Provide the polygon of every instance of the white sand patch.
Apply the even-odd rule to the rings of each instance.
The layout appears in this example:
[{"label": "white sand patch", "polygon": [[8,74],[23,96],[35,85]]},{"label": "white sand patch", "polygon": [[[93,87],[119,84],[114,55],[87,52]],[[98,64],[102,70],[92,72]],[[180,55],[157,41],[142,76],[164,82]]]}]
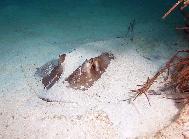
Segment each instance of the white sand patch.
[{"label": "white sand patch", "polygon": [[[159,68],[156,64],[149,60],[143,57],[135,50],[135,46],[131,44],[127,44],[133,47],[130,49],[122,47],[117,48],[113,45],[119,45],[123,41],[118,39],[119,40],[115,40],[96,42],[82,45],[72,52],[67,54],[65,65],[65,72],[61,79],[49,90],[47,91],[44,90],[41,82],[36,83],[36,79],[30,80],[33,78],[27,79],[30,85],[38,96],[47,98],[51,100],[58,101],[64,104],[61,112],[65,117],[69,119],[75,117],[82,116],[86,116],[87,113],[97,113],[100,111],[104,112],[107,116],[111,123],[111,127],[116,131],[117,136],[122,138],[131,137],[144,136],[155,132],[171,123],[171,121],[174,117],[177,114],[178,110],[172,100],[163,99],[162,96],[149,96],[151,105],[150,107],[147,100],[145,96],[140,96],[136,101],[129,103],[128,98],[129,100],[134,93],[130,93],[130,89],[136,89],[136,84],[141,84],[146,80],[148,76],[153,74]],[[98,56],[102,52],[108,52],[110,51],[116,56],[115,60],[112,60],[107,70],[97,82],[89,89],[85,91],[81,91],[68,88],[66,83],[63,83],[64,79],[74,71],[78,66],[82,64],[84,60],[93,57]],[[83,128],[89,126],[85,123],[82,123]],[[53,111],[57,111],[53,106]],[[78,127],[77,132],[81,132]],[[89,135],[83,135],[80,137],[87,136]],[[159,91],[155,87],[155,91]],[[47,105],[45,109],[49,109]],[[103,131],[107,129],[102,129]],[[90,136],[93,134],[91,132]]]},{"label": "white sand patch", "polygon": [[[7,64],[4,81],[8,83],[10,79],[8,78],[10,74],[14,75],[14,69],[17,76],[11,76],[17,80],[10,80],[13,81],[19,81],[19,82],[12,84],[8,90],[4,90],[0,97],[3,104],[0,108],[1,127],[0,128],[0,137],[7,138],[17,137],[22,138],[26,137],[33,138],[78,138],[125,138],[141,136],[145,136],[156,132],[171,123],[171,121],[175,116],[177,114],[178,110],[173,101],[163,98],[163,96],[149,96],[151,105],[150,107],[145,96],[140,96],[134,101],[130,101],[131,96],[134,94],[129,91],[132,89],[137,89],[136,85],[141,84],[146,81],[147,77],[154,74],[159,67],[159,60],[163,63],[165,62],[164,56],[166,51],[158,53],[158,59],[154,60],[150,56],[155,54],[156,51],[150,53],[149,57],[151,60],[145,57],[146,52],[126,39],[113,39],[111,40],[94,42],[81,45],[71,52],[60,51],[59,54],[65,53],[67,54],[65,62],[65,71],[60,80],[48,91],[44,90],[40,78],[36,78],[34,75],[36,68],[52,59],[48,57],[57,58],[59,52],[53,51],[49,55],[45,54],[38,55],[42,52],[39,48],[31,54],[32,47],[30,47],[24,51],[13,60],[19,64],[16,65],[17,69],[11,68],[11,65]],[[66,83],[63,83],[64,79],[69,75],[80,65],[87,59],[100,55],[103,52],[110,52],[114,54],[115,58],[110,64],[106,71],[102,76],[92,87],[85,91],[81,91],[68,88]],[[41,97],[60,102],[54,102],[48,103],[38,98]],[[97,118],[103,113],[103,122]],[[157,87],[152,87],[155,91],[159,91]],[[30,44],[26,40],[24,44]],[[36,62],[35,59],[32,55],[38,59]],[[160,88],[161,84],[158,85]]]}]

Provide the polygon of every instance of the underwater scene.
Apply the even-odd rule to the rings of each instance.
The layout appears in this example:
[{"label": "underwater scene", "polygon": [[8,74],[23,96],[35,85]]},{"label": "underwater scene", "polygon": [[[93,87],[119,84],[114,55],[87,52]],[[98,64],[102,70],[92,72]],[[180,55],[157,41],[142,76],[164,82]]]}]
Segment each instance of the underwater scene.
[{"label": "underwater scene", "polygon": [[189,0],[169,1],[157,1],[147,0],[145,1],[121,0],[6,0],[0,0],[0,103],[0,139],[55,139],[127,139],[142,138],[185,139],[189,138],[189,5]]}]

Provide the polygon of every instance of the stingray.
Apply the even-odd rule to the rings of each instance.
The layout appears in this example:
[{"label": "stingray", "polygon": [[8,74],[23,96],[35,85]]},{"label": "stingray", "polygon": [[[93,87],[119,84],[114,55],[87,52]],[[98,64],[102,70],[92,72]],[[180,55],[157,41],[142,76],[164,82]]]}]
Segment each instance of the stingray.
[{"label": "stingray", "polygon": [[59,59],[57,61],[53,60],[47,63],[41,67],[39,68],[37,68],[37,70],[35,74],[39,76],[40,77],[42,77],[42,83],[44,86],[44,88],[48,90],[49,89],[58,81],[63,73],[64,69],[64,63],[66,55],[67,54],[61,54],[63,55],[59,55]]},{"label": "stingray", "polygon": [[101,55],[94,58],[88,59],[90,60],[85,60],[85,62],[80,66],[67,78],[64,80],[66,81],[70,84],[67,86],[75,89],[86,90],[91,87],[94,83],[94,82],[98,80],[105,71],[110,63],[111,60],[114,59],[114,55],[110,53],[104,52],[106,53],[102,53]]}]

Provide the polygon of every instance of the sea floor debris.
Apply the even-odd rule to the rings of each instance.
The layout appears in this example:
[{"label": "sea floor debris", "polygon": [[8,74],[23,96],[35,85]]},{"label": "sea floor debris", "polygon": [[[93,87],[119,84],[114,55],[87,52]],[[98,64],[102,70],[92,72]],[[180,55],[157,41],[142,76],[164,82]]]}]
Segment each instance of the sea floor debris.
[{"label": "sea floor debris", "polygon": [[144,94],[147,96],[147,93],[149,89],[156,81],[158,77],[164,73],[166,73],[166,78],[164,79],[168,80],[170,86],[173,86],[177,92],[182,93],[189,93],[189,50],[179,50],[181,51],[177,51],[175,55],[173,55],[167,63],[159,70],[156,73],[152,78],[148,78],[146,82],[142,85],[140,86],[142,87],[136,90],[132,90],[132,92],[136,92],[137,94],[134,99],[136,99],[139,95]]}]

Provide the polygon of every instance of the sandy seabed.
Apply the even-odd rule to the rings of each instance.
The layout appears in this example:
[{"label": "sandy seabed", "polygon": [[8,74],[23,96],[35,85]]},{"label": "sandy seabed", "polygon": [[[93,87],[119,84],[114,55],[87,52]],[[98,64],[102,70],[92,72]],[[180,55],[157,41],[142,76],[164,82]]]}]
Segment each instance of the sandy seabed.
[{"label": "sandy seabed", "polygon": [[[188,48],[188,42],[182,37],[182,33],[174,31],[175,26],[183,24],[178,21],[174,16],[170,16],[167,21],[163,21],[159,18],[164,14],[162,7],[170,6],[161,2],[149,1],[145,3],[142,1],[124,1],[123,4],[115,2],[111,4],[105,0],[92,0],[80,2],[74,2],[70,0],[56,2],[50,1],[37,1],[20,4],[16,2],[1,5],[0,14],[0,103],[0,138],[6,139],[41,138],[102,138],[133,138],[137,137],[168,138],[182,138],[182,136],[174,136],[177,128],[172,122],[178,115],[180,108],[174,101],[165,98],[172,90],[163,91],[162,86],[161,79],[150,89],[161,95],[149,95],[151,105],[150,107],[145,96],[140,96],[134,102],[130,98],[134,95],[130,91],[146,81],[147,77],[151,76],[178,50]],[[76,91],[67,87],[62,83],[66,77],[72,73],[85,59],[97,56],[102,52],[110,52],[114,54],[116,58],[112,60],[106,71],[102,76],[91,88],[86,91]],[[34,76],[36,69],[49,61],[58,57],[62,53],[66,53],[65,71],[61,79],[48,91],[44,90],[39,78]],[[133,20],[137,21],[132,32],[128,32],[128,26]],[[59,102],[54,102],[48,103],[40,99],[39,96],[47,98]],[[158,136],[152,136],[162,130],[166,131]],[[168,126],[170,130],[163,130]],[[132,42],[129,37],[134,37]]]},{"label": "sandy seabed", "polygon": [[[6,81],[4,82],[4,86],[0,95],[0,99],[1,103],[0,108],[0,138],[131,138],[143,136],[148,136],[154,134],[161,129],[171,124],[172,121],[179,112],[179,107],[171,100],[165,98],[166,93],[161,90],[163,84],[159,82],[150,89],[162,95],[150,95],[149,97],[151,105],[150,107],[145,96],[140,96],[134,102],[130,98],[134,95],[129,91],[137,88],[136,85],[141,84],[146,80],[148,76],[152,76],[167,59],[170,55],[174,53],[174,49],[168,54],[165,49],[151,48],[151,53],[146,53],[144,49],[135,44],[142,41],[137,38],[133,42],[126,38],[120,38],[83,44],[69,52],[59,52],[62,53],[68,53],[65,62],[65,72],[59,81],[48,91],[44,90],[39,78],[34,76],[37,67],[40,67],[45,60],[43,59],[37,63],[32,60],[29,49],[16,57],[21,60],[17,65],[17,76],[24,80],[18,81],[14,87],[6,89]],[[86,59],[99,55],[102,52],[111,52],[116,56],[115,60],[112,60],[107,70],[97,82],[89,89],[85,91],[77,91],[66,87],[66,85],[62,83],[65,77],[66,77],[76,69]],[[38,96],[47,98],[58,102],[54,102],[48,103],[38,98]],[[14,70],[12,67],[6,66],[3,74],[11,72],[7,70]],[[160,43],[158,47],[163,47],[165,45]],[[35,51],[32,55],[34,55],[41,52]]]}]

